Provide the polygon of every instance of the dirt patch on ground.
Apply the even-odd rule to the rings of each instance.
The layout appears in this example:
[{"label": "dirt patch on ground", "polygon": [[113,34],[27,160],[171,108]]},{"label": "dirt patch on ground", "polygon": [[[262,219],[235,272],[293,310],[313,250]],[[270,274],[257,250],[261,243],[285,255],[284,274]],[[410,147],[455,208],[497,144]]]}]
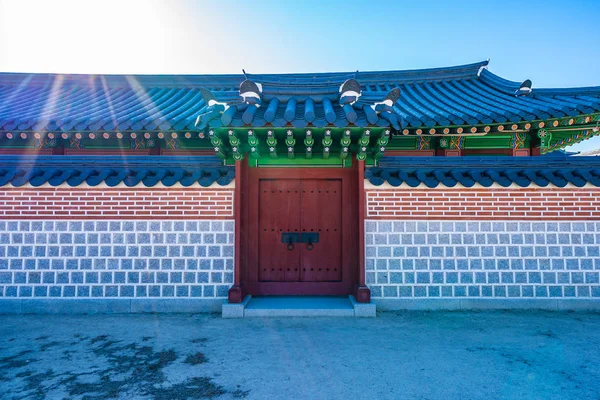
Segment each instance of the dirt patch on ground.
[{"label": "dirt patch on ground", "polygon": [[[89,360],[95,360],[103,366],[91,365],[85,370],[70,370],[59,372],[52,368],[39,372],[39,359],[33,358],[35,350],[25,350],[0,358],[0,381],[6,382],[16,379],[20,381],[20,385],[9,392],[7,399],[44,399],[61,394],[70,399],[81,399],[90,400],[140,398],[178,400],[214,398],[229,393],[223,387],[214,383],[212,378],[204,376],[190,377],[180,382],[173,383],[168,380],[164,369],[177,363],[180,357],[174,349],[156,350],[153,346],[116,339],[107,334],[90,337],[75,334],[79,344],[84,345],[79,349],[64,349],[73,346],[73,342],[48,341],[52,336],[42,336],[34,339],[40,343],[38,353],[49,353],[56,349],[51,356],[65,361],[72,360],[73,355],[84,352]],[[201,352],[186,354],[183,363],[193,365],[206,363],[207,359]],[[231,392],[231,397],[246,397],[247,393],[237,388]],[[146,336],[140,341],[146,343],[154,338]]]},{"label": "dirt patch on ground", "polygon": [[207,362],[207,360],[203,353],[197,352],[197,353],[187,356],[184,362],[191,365],[196,365],[201,364]]}]

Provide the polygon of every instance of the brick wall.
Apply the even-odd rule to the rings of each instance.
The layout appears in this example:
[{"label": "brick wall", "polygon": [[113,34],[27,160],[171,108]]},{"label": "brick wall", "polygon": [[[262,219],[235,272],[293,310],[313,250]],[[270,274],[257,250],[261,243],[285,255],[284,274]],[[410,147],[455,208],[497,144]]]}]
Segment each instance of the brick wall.
[{"label": "brick wall", "polygon": [[158,218],[195,220],[200,219],[231,219],[233,215],[233,188],[216,187],[204,188],[200,187],[182,188],[110,188],[76,187],[61,186],[44,188],[0,188],[0,219],[28,220],[33,219],[73,219],[88,220],[112,218],[125,219],[151,219]]},{"label": "brick wall", "polygon": [[600,188],[494,188],[490,189],[478,188],[412,189],[408,188],[396,189],[392,188],[378,189],[369,188],[366,192],[366,219],[410,219],[433,220],[564,220],[600,220]]}]

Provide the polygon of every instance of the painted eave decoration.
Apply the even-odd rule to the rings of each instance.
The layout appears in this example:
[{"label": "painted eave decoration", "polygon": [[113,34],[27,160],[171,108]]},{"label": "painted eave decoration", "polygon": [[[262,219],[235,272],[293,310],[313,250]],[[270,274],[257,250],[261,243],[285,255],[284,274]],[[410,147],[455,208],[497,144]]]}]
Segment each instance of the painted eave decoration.
[{"label": "painted eave decoration", "polygon": [[73,187],[85,184],[92,186],[96,186],[103,183],[110,187],[116,186],[122,183],[127,186],[143,185],[147,187],[152,187],[160,183],[166,186],[172,186],[178,183],[186,187],[197,183],[204,187],[210,186],[214,183],[224,186],[230,183],[234,177],[234,168],[222,166],[220,160],[215,157],[121,156],[90,156],[74,157],[32,156],[0,156],[0,186],[10,185],[18,187],[29,184],[35,187],[47,184],[55,186],[66,184]]},{"label": "painted eave decoration", "polygon": [[[253,146],[246,138],[251,130],[262,144],[254,156],[292,157],[299,153],[306,157],[329,157],[321,143],[332,135],[341,159],[345,146],[334,132],[351,130],[351,152],[358,154],[364,147],[370,158],[377,159],[395,138],[405,136],[428,136],[448,139],[436,139],[442,148],[456,137],[526,134],[539,144],[542,153],[565,147],[599,134],[600,112],[600,87],[560,89],[535,88],[535,81],[512,82],[499,77],[488,70],[488,61],[460,66],[418,70],[291,74],[190,75],[108,75],[0,74],[0,142],[11,141],[10,147],[23,147],[19,141],[34,141],[33,148],[50,148],[61,142],[76,146],[83,141],[115,141],[115,146],[150,147],[165,141],[165,148],[177,149],[180,141],[201,141],[202,146],[229,160],[249,155]],[[229,144],[230,131],[239,136],[242,147]],[[264,145],[269,131],[280,146]],[[357,141],[370,130],[371,140],[364,146]],[[284,147],[289,131],[293,132],[295,143]],[[223,142],[223,146],[214,145],[215,137]]]},{"label": "painted eave decoration", "polygon": [[505,187],[515,184],[522,187],[527,187],[533,184],[543,187],[550,185],[561,187],[571,184],[577,187],[581,187],[589,184],[600,187],[600,157],[577,157],[569,156],[557,157],[543,156],[541,157],[453,157],[448,158],[434,157],[430,158],[420,157],[384,157],[378,167],[367,168],[365,172],[365,178],[374,185],[379,186],[386,182],[393,186],[398,186],[404,183],[411,187],[416,187],[422,184],[430,188],[435,188],[439,186],[453,187],[459,185],[470,187],[478,184],[484,187],[489,187],[495,184]]}]

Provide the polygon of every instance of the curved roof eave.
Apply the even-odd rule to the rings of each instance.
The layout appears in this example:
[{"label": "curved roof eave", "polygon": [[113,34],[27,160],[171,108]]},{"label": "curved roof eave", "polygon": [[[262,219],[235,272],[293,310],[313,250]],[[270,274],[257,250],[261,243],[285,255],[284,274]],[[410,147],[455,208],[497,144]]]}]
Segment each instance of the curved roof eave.
[{"label": "curved roof eave", "polygon": [[[495,74],[484,68],[480,75],[480,79],[485,83],[496,88],[501,91],[508,94],[514,95],[515,91],[520,87],[521,82],[510,81]],[[587,87],[557,88],[533,88],[532,94],[551,95],[600,95],[600,86],[589,86]]]},{"label": "curved roof eave", "polygon": [[[28,86],[51,84],[58,78],[62,79],[61,84],[95,85],[100,78],[104,78],[107,84],[129,86],[132,80],[145,87],[159,86],[163,87],[180,86],[194,87],[207,86],[220,86],[225,87],[229,86],[233,89],[237,89],[237,85],[246,78],[243,74],[205,74],[199,75],[193,74],[173,75],[175,74],[159,75],[114,74],[70,74],[48,73],[19,73],[5,72],[0,74],[0,84],[21,84],[25,79]],[[455,79],[476,76],[482,66],[487,66],[488,60],[479,62],[455,66],[423,69],[405,70],[367,71],[304,73],[258,74],[247,74],[247,76],[259,81],[264,80],[270,83],[277,83],[292,87],[313,82],[317,84],[336,83],[357,75],[362,83],[368,84],[374,82],[380,83],[410,81]]]}]

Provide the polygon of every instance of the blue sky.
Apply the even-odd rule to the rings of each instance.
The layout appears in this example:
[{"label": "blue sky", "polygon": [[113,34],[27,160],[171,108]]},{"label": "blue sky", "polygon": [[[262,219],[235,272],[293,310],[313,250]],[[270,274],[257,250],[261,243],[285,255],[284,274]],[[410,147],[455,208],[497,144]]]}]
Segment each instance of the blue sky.
[{"label": "blue sky", "polygon": [[[600,0],[493,1],[483,0],[356,1],[346,0],[263,1],[239,2],[172,0],[115,0],[95,1],[57,0],[45,2],[30,0],[0,0],[0,71],[83,73],[238,73],[242,68],[255,73],[406,69],[426,68],[470,63],[490,58],[490,71],[511,80],[533,79],[534,87],[600,86],[600,30],[597,22],[600,17]],[[575,146],[576,150],[600,147],[600,137]]]}]

